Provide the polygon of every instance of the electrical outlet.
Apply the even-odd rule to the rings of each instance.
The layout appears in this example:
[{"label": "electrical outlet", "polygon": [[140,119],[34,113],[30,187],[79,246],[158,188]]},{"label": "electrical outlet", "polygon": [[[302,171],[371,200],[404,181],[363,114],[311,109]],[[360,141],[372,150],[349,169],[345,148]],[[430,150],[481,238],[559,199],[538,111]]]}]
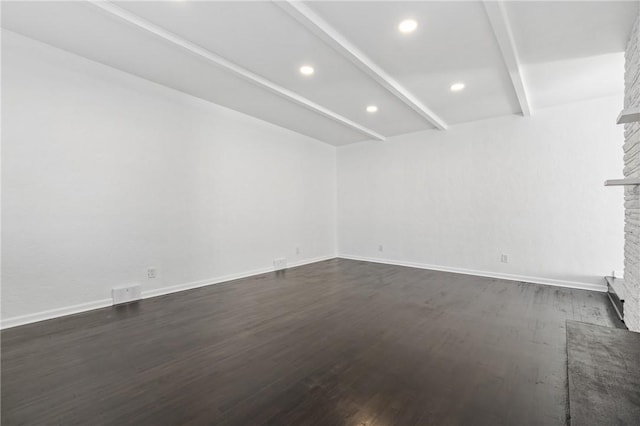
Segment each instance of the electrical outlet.
[{"label": "electrical outlet", "polygon": [[501,263],[508,263],[508,255],[506,254],[501,254]]},{"label": "electrical outlet", "polygon": [[385,251],[384,250],[384,249],[383,245],[379,245],[378,247],[378,251],[381,252]]},{"label": "electrical outlet", "polygon": [[287,262],[286,258],[278,258],[278,259],[273,260],[274,270],[278,271],[279,270],[283,270],[287,268]]},{"label": "electrical outlet", "polygon": [[148,268],[148,279],[155,279],[157,275],[157,269],[153,267],[149,267],[151,268]]},{"label": "electrical outlet", "polygon": [[296,247],[296,254],[299,255],[300,253],[300,248],[298,247]]}]

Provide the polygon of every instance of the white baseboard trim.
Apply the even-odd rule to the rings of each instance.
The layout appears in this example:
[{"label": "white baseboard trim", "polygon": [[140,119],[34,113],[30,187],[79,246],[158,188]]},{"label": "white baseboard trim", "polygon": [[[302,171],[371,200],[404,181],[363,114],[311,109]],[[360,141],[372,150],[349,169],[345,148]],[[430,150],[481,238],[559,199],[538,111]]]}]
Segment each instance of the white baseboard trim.
[{"label": "white baseboard trim", "polygon": [[[402,266],[485,277],[538,284],[549,285],[601,292],[607,292],[606,284],[601,285],[536,277],[473,270],[461,268],[434,265],[380,258],[375,258],[343,254],[337,255],[322,256],[293,263],[288,265],[288,269],[328,260],[338,257],[338,258]],[[92,310],[112,306],[112,299],[108,298],[89,302],[5,319],[0,322],[0,329],[5,329]],[[169,286],[151,290],[143,291],[142,298],[146,299],[178,292],[254,276],[274,271],[272,267],[267,267],[241,273],[227,275],[210,279]]]},{"label": "white baseboard trim", "polygon": [[60,317],[71,315],[97,309],[107,307],[112,305],[112,298],[107,299],[103,299],[75,305],[43,311],[35,313],[3,319],[0,324],[0,329],[5,329]]},{"label": "white baseboard trim", "polygon": [[[170,286],[164,287],[158,289],[143,291],[142,298],[145,299],[197,288],[245,278],[262,274],[274,271],[273,267],[267,267],[241,273],[227,275],[211,279],[198,281]],[[335,254],[328,256],[323,256],[292,263],[287,265],[287,269],[289,269],[336,258]]]},{"label": "white baseboard trim", "polygon": [[[75,305],[4,319],[0,323],[0,329],[6,329],[51,319],[70,315],[106,307],[112,306],[112,299],[108,298]],[[210,279],[169,286],[151,290],[143,291],[142,295],[142,299],[146,299],[168,294],[226,282],[238,279],[246,278],[274,271],[273,267],[267,267],[245,272],[227,275]],[[288,264],[287,269],[293,268],[336,258],[336,255],[329,255],[304,260]]]},{"label": "white baseboard trim", "polygon": [[514,281],[556,286],[570,288],[602,292],[606,292],[607,288],[604,282],[604,276],[602,285],[587,283],[536,277],[518,275],[495,272],[482,271],[453,267],[426,264],[380,258],[375,258],[344,254],[339,254],[337,258],[402,266],[453,273]]}]

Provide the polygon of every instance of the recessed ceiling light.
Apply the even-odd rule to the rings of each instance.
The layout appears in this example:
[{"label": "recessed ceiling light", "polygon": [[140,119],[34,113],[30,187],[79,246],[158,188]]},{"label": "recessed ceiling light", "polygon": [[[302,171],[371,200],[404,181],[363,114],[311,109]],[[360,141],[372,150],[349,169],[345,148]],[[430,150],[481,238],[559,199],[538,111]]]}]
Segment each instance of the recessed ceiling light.
[{"label": "recessed ceiling light", "polygon": [[370,105],[366,107],[366,111],[370,113],[374,113],[378,111],[378,107],[375,105]]},{"label": "recessed ceiling light", "polygon": [[451,85],[450,88],[451,91],[456,92],[463,90],[465,88],[465,84],[461,82],[458,82]]},{"label": "recessed ceiling light", "polygon": [[306,75],[312,75],[314,72],[314,68],[308,65],[301,66],[299,70],[301,74]]},{"label": "recessed ceiling light", "polygon": [[398,30],[403,33],[410,33],[416,30],[418,25],[417,21],[416,21],[412,19],[408,19],[401,21],[399,25],[398,26]]}]

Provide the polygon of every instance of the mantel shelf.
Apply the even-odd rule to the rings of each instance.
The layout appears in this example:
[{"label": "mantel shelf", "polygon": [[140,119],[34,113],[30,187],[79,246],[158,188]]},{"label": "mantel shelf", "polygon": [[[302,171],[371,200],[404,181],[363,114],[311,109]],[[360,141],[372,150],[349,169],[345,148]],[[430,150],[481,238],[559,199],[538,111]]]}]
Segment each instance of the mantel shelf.
[{"label": "mantel shelf", "polygon": [[605,186],[617,186],[636,185],[640,185],[640,178],[625,178],[623,179],[618,179],[606,180],[605,182]]},{"label": "mantel shelf", "polygon": [[619,115],[617,119],[617,124],[622,124],[634,122],[640,122],[640,107],[635,107],[633,108],[628,108],[623,110]]}]

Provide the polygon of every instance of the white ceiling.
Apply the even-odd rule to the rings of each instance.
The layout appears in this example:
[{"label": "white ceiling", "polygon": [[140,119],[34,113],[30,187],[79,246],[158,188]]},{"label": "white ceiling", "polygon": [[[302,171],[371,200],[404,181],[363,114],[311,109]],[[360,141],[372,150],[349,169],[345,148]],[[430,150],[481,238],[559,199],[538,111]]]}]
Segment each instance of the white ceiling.
[{"label": "white ceiling", "polygon": [[[510,114],[534,113],[537,108],[622,93],[625,44],[638,9],[637,1],[534,2],[484,3],[480,1],[420,2],[381,1],[284,3],[280,2],[205,2],[175,0],[160,2],[116,2],[96,4],[85,2],[2,2],[2,27],[155,82],[228,107],[336,145],[435,128],[445,129],[454,124]],[[405,18],[413,18],[420,24],[413,34],[400,34],[396,25]],[[317,72],[311,77],[302,76],[297,69],[304,64],[311,64]],[[462,92],[451,93],[450,85],[461,80],[466,86]],[[380,107],[376,114],[368,114],[364,108],[371,103]]]}]

